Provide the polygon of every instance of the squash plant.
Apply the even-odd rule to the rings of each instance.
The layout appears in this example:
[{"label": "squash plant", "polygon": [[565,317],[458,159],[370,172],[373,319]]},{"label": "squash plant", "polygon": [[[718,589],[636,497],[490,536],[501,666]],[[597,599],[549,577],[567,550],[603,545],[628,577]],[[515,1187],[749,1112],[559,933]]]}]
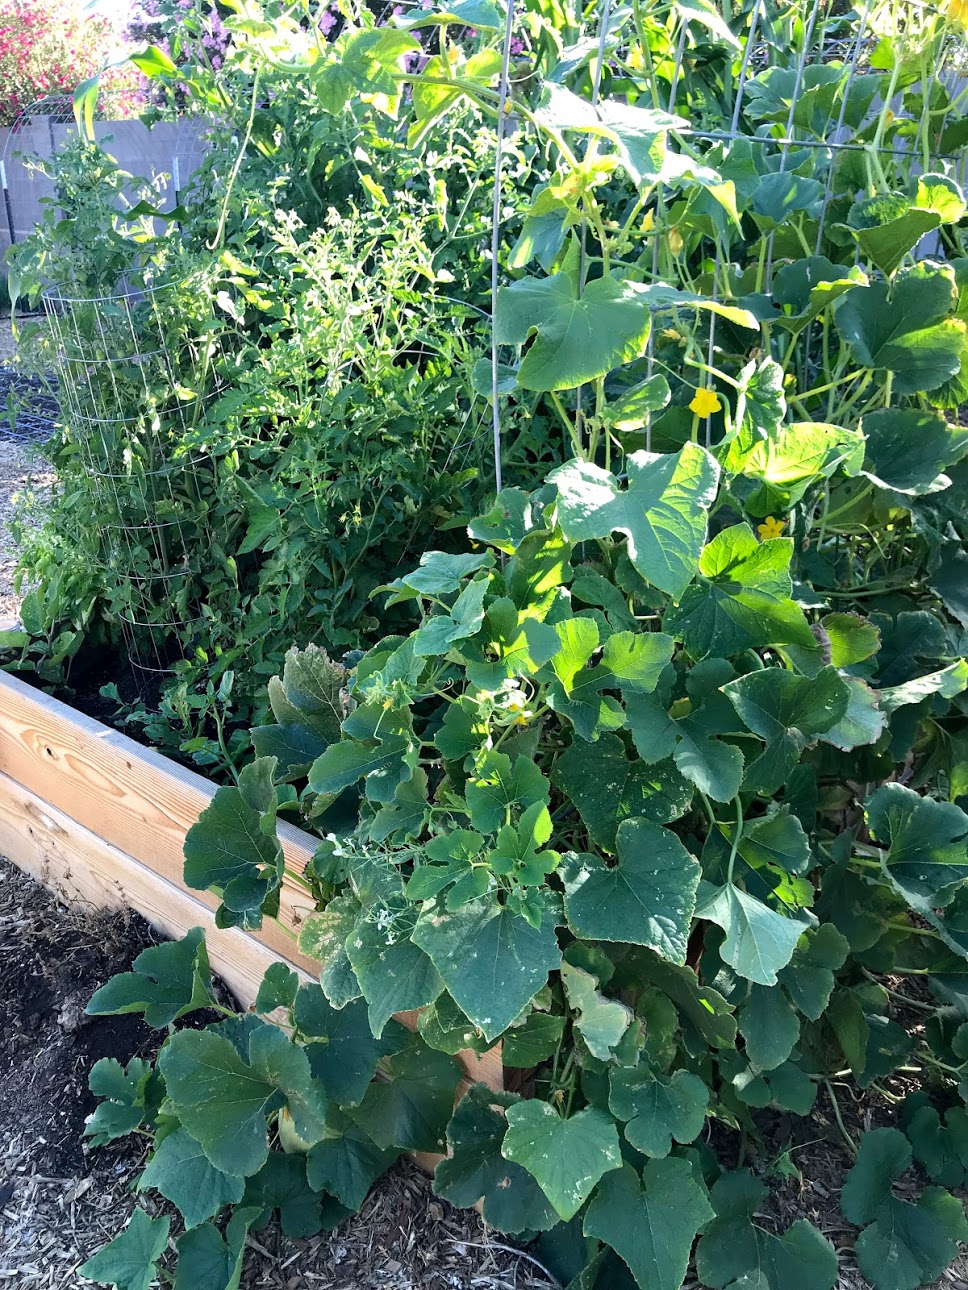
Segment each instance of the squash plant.
[{"label": "squash plant", "polygon": [[[757,1274],[778,1290],[796,1264],[798,1285],[832,1288],[838,1271],[833,1247],[803,1220],[778,1238],[753,1222],[763,1187],[744,1171],[725,1171],[700,1139],[708,1119],[756,1133],[755,1107],[806,1115],[846,1068],[863,1087],[877,1087],[901,1066],[920,1068],[930,1089],[967,1088],[964,897],[968,887],[963,637],[925,573],[909,575],[906,593],[869,591],[855,537],[874,539],[886,561],[912,558],[912,518],[947,495],[968,441],[950,428],[941,455],[929,437],[904,438],[908,477],[933,474],[923,494],[902,493],[877,474],[878,436],[824,425],[751,424],[751,444],[627,455],[625,480],[579,457],[557,469],[536,494],[510,488],[472,525],[466,554],[431,553],[384,590],[393,601],[414,603],[420,622],[343,667],[316,648],[292,651],[269,691],[275,722],[252,732],[258,756],[203,814],[186,841],[186,881],[221,892],[220,924],[253,927],[276,912],[285,863],[274,830],[279,813],[297,813],[325,835],[303,882],[319,901],[299,933],[300,950],[321,960],[320,985],[304,985],[282,964],[269,971],[253,1013],[187,1031],[172,1027],[154,1068],[95,1069],[95,1088],[110,1095],[88,1128],[101,1139],[145,1125],[157,1144],[143,1179],[183,1211],[178,1278],[197,1277],[197,1247],[219,1244],[223,1267],[238,1268],[239,1232],[277,1208],[292,1235],[338,1220],[403,1149],[447,1151],[434,1177],[437,1192],[512,1233],[573,1233],[587,1266],[575,1268],[576,1285],[680,1286],[693,1248],[702,1284],[721,1288]],[[960,1205],[937,1188],[899,1221],[889,1185],[917,1157],[948,1186],[964,1177],[960,1111],[943,1122],[926,1102],[890,1138],[863,1145],[844,1213],[865,1230],[859,1248],[867,1276],[888,1287],[893,1247],[919,1283],[938,1274],[967,1233]],[[91,1011],[140,1010],[159,1027],[213,1002],[200,934],[153,950],[96,994]],[[496,1094],[479,1084],[453,1109],[460,1068],[453,1053],[498,1044],[519,1092]],[[799,543],[756,521],[744,502],[766,488],[817,523]],[[880,528],[820,519],[828,499],[859,483],[889,515]],[[930,1022],[924,1036],[909,1035],[893,1016],[906,990],[881,983],[882,973],[931,984],[915,998]],[[418,1034],[407,1034],[393,1014],[421,1008]],[[240,1206],[224,1236],[210,1222],[231,1204]]]}]

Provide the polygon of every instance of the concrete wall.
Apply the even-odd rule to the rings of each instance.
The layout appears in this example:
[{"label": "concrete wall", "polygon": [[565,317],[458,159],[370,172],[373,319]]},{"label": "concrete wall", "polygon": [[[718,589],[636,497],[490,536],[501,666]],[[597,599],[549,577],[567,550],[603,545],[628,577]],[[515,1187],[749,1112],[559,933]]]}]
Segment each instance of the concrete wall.
[{"label": "concrete wall", "polygon": [[[201,138],[204,127],[197,119],[186,119],[175,122],[159,122],[150,130],[139,120],[106,121],[94,123],[97,141],[134,177],[149,180],[156,188],[159,208],[170,209],[175,203],[175,174],[181,186],[201,161],[205,150]],[[11,225],[15,239],[19,240],[36,225],[44,209],[41,199],[52,196],[52,186],[45,176],[30,170],[19,154],[47,157],[77,132],[74,124],[55,124],[51,118],[39,118],[15,130],[11,127],[0,128],[0,156],[3,160],[6,180],[0,217],[0,255],[11,240]]]}]

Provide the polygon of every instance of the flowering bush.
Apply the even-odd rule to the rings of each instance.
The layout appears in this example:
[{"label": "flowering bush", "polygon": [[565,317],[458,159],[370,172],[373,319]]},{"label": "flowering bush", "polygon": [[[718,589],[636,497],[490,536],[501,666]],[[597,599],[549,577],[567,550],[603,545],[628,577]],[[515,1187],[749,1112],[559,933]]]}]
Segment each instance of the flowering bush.
[{"label": "flowering bush", "polygon": [[[52,94],[72,94],[77,84],[95,73],[107,60],[115,40],[110,24],[102,15],[85,15],[81,11],[53,0],[0,0],[0,124],[12,124],[20,111],[38,99]],[[131,65],[111,70],[102,81],[102,88],[117,95],[117,109],[111,115],[129,116],[137,106],[142,78]]]}]

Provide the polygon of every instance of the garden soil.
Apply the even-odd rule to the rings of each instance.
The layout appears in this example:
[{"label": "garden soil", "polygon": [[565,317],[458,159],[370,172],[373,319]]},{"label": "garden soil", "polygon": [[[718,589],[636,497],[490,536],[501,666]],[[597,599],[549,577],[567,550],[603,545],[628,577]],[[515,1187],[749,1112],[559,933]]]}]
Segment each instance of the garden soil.
[{"label": "garden soil", "polygon": [[[97,912],[66,906],[0,858],[0,1204],[0,1290],[72,1290],[87,1284],[76,1269],[124,1226],[135,1204],[131,1188],[145,1160],[136,1137],[89,1152],[80,1139],[84,1118],[94,1107],[86,1075],[98,1057],[151,1057],[159,1036],[135,1017],[87,1018],[83,1009],[92,992],[157,938],[137,914]],[[285,1238],[275,1223],[249,1238],[242,1290],[550,1290],[558,1284],[524,1252],[515,1249],[471,1212],[457,1210],[433,1196],[427,1176],[406,1161],[377,1185],[360,1214],[332,1233],[296,1243]],[[823,1094],[809,1122],[774,1117],[763,1122],[763,1142],[755,1149],[732,1134],[718,1143],[726,1160],[743,1151],[745,1163],[763,1174],[771,1189],[768,1207],[757,1220],[780,1231],[800,1216],[815,1222],[841,1253],[843,1270],[837,1290],[863,1290],[867,1285],[850,1263],[851,1227],[839,1216],[838,1194],[850,1161]],[[886,1107],[853,1101],[845,1088],[840,1097],[844,1128],[853,1135],[888,1118]],[[960,1260],[937,1282],[937,1290],[968,1290],[968,1261]]]}]

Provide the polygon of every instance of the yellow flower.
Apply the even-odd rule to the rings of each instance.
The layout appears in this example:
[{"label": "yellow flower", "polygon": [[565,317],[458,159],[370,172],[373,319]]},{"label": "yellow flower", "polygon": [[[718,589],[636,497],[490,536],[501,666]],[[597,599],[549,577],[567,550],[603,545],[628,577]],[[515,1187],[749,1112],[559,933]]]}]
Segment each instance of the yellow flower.
[{"label": "yellow flower", "polygon": [[681,346],[685,346],[687,342],[687,338],[674,327],[669,327],[661,330],[660,335],[661,338],[675,343]]},{"label": "yellow flower", "polygon": [[644,217],[640,226],[640,232],[644,234],[653,231],[655,226],[654,212],[650,209]]},{"label": "yellow flower", "polygon": [[678,228],[674,227],[670,229],[668,237],[669,249],[674,256],[678,256],[682,253],[684,246],[684,240]]},{"label": "yellow flower", "polygon": [[721,410],[722,404],[718,395],[714,390],[700,386],[695,392],[693,399],[688,406],[690,410],[700,417],[706,417]]},{"label": "yellow flower", "polygon": [[778,520],[772,516],[767,516],[765,522],[756,527],[762,541],[781,537],[786,526],[786,520]]},{"label": "yellow flower", "polygon": [[955,23],[964,28],[968,27],[968,0],[949,0],[945,7],[948,15]]}]

